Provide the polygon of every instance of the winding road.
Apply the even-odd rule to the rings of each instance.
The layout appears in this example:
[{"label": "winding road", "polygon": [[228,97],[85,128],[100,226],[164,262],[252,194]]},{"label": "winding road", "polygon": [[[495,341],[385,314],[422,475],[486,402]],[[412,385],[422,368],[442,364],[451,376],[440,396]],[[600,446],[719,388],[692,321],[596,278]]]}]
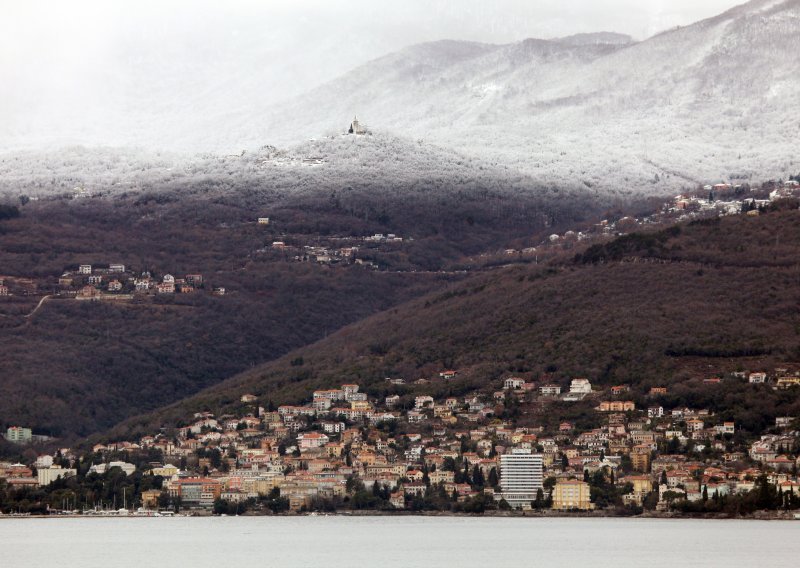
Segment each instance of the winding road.
[{"label": "winding road", "polygon": [[39,302],[33,310],[28,314],[22,317],[26,318],[30,318],[42,307],[46,300],[50,299],[53,296],[49,295],[45,295]]}]

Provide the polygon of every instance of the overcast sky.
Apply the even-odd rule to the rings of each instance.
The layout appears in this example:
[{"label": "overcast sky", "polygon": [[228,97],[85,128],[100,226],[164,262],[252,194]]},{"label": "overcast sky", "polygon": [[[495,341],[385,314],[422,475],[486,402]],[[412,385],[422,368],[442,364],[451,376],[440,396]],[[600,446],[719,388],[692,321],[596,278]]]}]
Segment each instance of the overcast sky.
[{"label": "overcast sky", "polygon": [[88,115],[108,116],[135,103],[156,105],[170,96],[190,97],[212,89],[229,89],[234,102],[240,91],[261,96],[266,104],[290,97],[330,79],[366,61],[414,43],[440,39],[457,39],[502,43],[533,37],[550,38],[590,31],[617,31],[642,39],[663,30],[713,16],[741,2],[732,0],[181,0],[0,0],[0,121],[8,129],[29,132],[44,128],[54,132]]}]

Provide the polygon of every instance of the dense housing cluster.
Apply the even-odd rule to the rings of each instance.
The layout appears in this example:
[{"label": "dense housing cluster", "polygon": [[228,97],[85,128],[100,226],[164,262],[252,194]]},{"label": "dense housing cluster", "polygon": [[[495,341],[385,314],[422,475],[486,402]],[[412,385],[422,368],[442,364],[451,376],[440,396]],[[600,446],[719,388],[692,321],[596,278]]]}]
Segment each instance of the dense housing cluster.
[{"label": "dense housing cluster", "polygon": [[[268,512],[352,509],[483,512],[489,510],[618,511],[632,514],[643,511],[746,512],[755,508],[799,508],[800,424],[795,416],[783,416],[759,436],[744,436],[734,420],[724,420],[707,409],[682,406],[667,408],[660,402],[669,393],[666,387],[652,387],[645,395],[646,407],[636,403],[627,384],[596,391],[584,376],[562,381],[545,375],[534,380],[508,375],[491,391],[441,398],[409,391],[377,398],[351,383],[309,393],[307,404],[275,406],[250,393],[241,394],[237,413],[196,412],[184,425],[152,433],[137,440],[95,445],[89,452],[65,447],[54,455],[39,455],[32,464],[0,464],[5,512],[38,506],[95,513],[117,508],[124,500],[144,515],[162,511]],[[731,380],[757,388],[790,389],[800,386],[800,373],[785,368],[708,377],[704,382],[712,386]],[[558,419],[550,425],[522,425],[525,408],[538,407],[550,416],[574,405],[590,410],[592,427],[580,427],[575,421]],[[402,378],[386,378],[387,386],[397,389],[458,380],[458,370],[443,370],[435,377],[407,384]],[[30,431],[13,427],[6,438],[20,444],[30,442]]]}]

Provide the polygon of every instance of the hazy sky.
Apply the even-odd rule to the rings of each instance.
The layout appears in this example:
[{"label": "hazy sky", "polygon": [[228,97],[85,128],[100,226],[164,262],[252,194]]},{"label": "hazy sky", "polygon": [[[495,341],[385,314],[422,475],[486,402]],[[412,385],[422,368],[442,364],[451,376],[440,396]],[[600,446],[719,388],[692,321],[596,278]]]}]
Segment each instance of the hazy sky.
[{"label": "hazy sky", "polygon": [[732,0],[181,0],[0,0],[0,124],[0,147],[16,133],[66,132],[92,120],[108,123],[133,105],[174,104],[173,96],[192,106],[193,100],[223,89],[234,105],[239,97],[262,96],[265,104],[289,97],[330,79],[366,61],[414,43],[445,38],[501,43],[532,37],[549,38],[589,31],[617,31],[642,39],[657,32],[717,14],[741,2]]}]

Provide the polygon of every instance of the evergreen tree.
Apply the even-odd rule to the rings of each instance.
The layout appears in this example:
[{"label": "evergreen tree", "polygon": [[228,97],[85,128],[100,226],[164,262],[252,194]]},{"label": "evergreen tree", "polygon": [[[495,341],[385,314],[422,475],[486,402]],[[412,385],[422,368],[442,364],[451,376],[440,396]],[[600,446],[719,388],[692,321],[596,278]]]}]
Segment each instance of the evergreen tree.
[{"label": "evergreen tree", "polygon": [[483,473],[479,465],[475,465],[473,469],[472,480],[474,486],[482,487],[485,485],[485,481]]},{"label": "evergreen tree", "polygon": [[772,509],[776,507],[777,493],[774,486],[770,484],[766,474],[762,474],[757,479],[755,483],[756,499],[756,506],[760,509]]},{"label": "evergreen tree", "polygon": [[497,469],[494,467],[490,470],[488,478],[488,482],[491,487],[497,487],[499,484],[499,480],[497,472]]},{"label": "evergreen tree", "polygon": [[544,508],[544,498],[543,489],[539,488],[536,493],[535,501],[533,503],[533,508],[538,510]]}]

